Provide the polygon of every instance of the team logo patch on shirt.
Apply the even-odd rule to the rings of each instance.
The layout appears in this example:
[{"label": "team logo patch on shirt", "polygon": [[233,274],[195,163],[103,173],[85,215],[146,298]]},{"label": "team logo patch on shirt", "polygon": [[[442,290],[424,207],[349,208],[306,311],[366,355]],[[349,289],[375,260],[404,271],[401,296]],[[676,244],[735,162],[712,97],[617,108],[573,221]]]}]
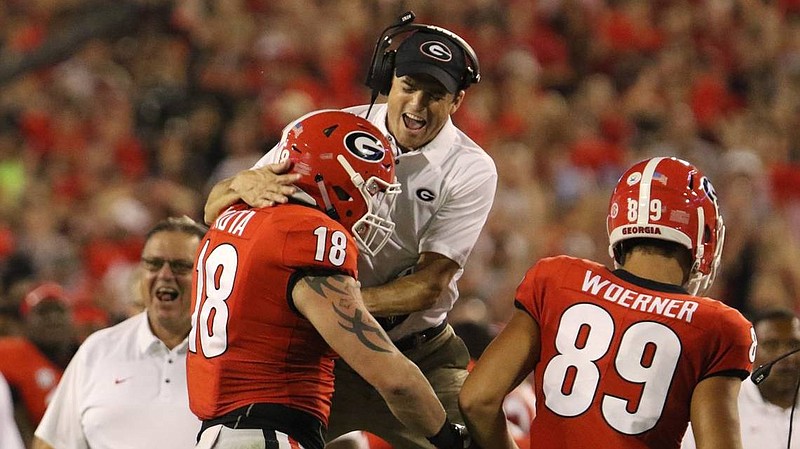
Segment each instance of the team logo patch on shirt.
[{"label": "team logo patch on shirt", "polygon": [[428,189],[423,188],[416,190],[415,194],[417,198],[421,200],[426,202],[430,202],[434,200],[436,197],[434,193],[430,190]]},{"label": "team logo patch on shirt", "polygon": [[370,162],[380,162],[383,158],[385,154],[385,150],[382,144],[376,137],[369,133],[361,131],[352,131],[344,137],[344,147],[351,153],[360,159]]}]

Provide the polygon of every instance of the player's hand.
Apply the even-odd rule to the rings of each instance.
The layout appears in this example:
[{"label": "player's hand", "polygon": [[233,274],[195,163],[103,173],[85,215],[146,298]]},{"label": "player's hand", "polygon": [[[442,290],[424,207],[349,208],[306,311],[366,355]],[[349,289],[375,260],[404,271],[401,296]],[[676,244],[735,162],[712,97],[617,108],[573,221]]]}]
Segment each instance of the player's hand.
[{"label": "player's hand", "polygon": [[268,207],[280,203],[286,203],[289,196],[296,192],[297,188],[291,185],[302,177],[298,174],[286,174],[291,168],[291,162],[287,160],[281,163],[269,164],[261,168],[243,171],[236,175],[231,182],[230,186],[240,197],[244,202],[253,207]]}]

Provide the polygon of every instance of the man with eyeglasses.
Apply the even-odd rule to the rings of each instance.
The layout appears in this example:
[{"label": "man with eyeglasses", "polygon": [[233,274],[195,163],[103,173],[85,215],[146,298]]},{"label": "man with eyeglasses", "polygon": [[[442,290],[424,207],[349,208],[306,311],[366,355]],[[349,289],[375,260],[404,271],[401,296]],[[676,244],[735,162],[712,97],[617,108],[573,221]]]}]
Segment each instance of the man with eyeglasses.
[{"label": "man with eyeglasses", "polygon": [[97,331],[88,337],[67,367],[34,437],[33,449],[96,449],[128,447],[147,448],[163,447],[178,449],[194,447],[196,435],[200,428],[200,422],[189,409],[186,376],[187,337],[191,328],[191,286],[193,261],[200,241],[208,229],[187,217],[166,219],[156,224],[148,233],[141,257],[138,290],[146,310],[112,327]]}]

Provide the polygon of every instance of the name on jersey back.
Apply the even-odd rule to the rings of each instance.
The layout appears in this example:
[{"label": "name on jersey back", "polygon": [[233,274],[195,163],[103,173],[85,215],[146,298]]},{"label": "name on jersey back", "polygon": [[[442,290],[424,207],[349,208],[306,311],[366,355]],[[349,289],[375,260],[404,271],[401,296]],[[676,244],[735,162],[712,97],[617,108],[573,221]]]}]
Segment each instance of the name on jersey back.
[{"label": "name on jersey back", "polygon": [[617,284],[587,269],[581,290],[591,295],[627,308],[653,314],[679,319],[691,323],[693,314],[700,305],[696,301],[673,299],[641,292]]},{"label": "name on jersey back", "polygon": [[242,237],[247,225],[255,214],[255,211],[251,210],[237,210],[230,207],[215,220],[213,227],[237,236]]}]

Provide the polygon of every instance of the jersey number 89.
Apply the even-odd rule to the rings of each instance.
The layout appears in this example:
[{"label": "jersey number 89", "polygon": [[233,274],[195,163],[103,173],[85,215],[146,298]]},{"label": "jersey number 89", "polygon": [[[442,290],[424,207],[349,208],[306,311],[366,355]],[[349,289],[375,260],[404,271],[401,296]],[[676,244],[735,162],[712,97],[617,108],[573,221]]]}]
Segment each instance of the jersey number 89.
[{"label": "jersey number 89", "polygon": [[[638,322],[625,329],[614,358],[614,369],[624,380],[641,386],[641,396],[637,405],[630,404],[628,399],[603,393],[601,404],[602,415],[608,424],[619,432],[630,435],[640,434],[654,428],[664,408],[672,378],[681,354],[681,341],[671,328],[656,322]],[[561,317],[555,342],[558,354],[548,361],[543,377],[543,388],[546,406],[556,414],[566,417],[576,417],[587,411],[594,400],[600,381],[601,374],[596,362],[607,354],[614,336],[615,324],[611,316],[605,309],[593,304],[584,303],[571,306]]]}]

